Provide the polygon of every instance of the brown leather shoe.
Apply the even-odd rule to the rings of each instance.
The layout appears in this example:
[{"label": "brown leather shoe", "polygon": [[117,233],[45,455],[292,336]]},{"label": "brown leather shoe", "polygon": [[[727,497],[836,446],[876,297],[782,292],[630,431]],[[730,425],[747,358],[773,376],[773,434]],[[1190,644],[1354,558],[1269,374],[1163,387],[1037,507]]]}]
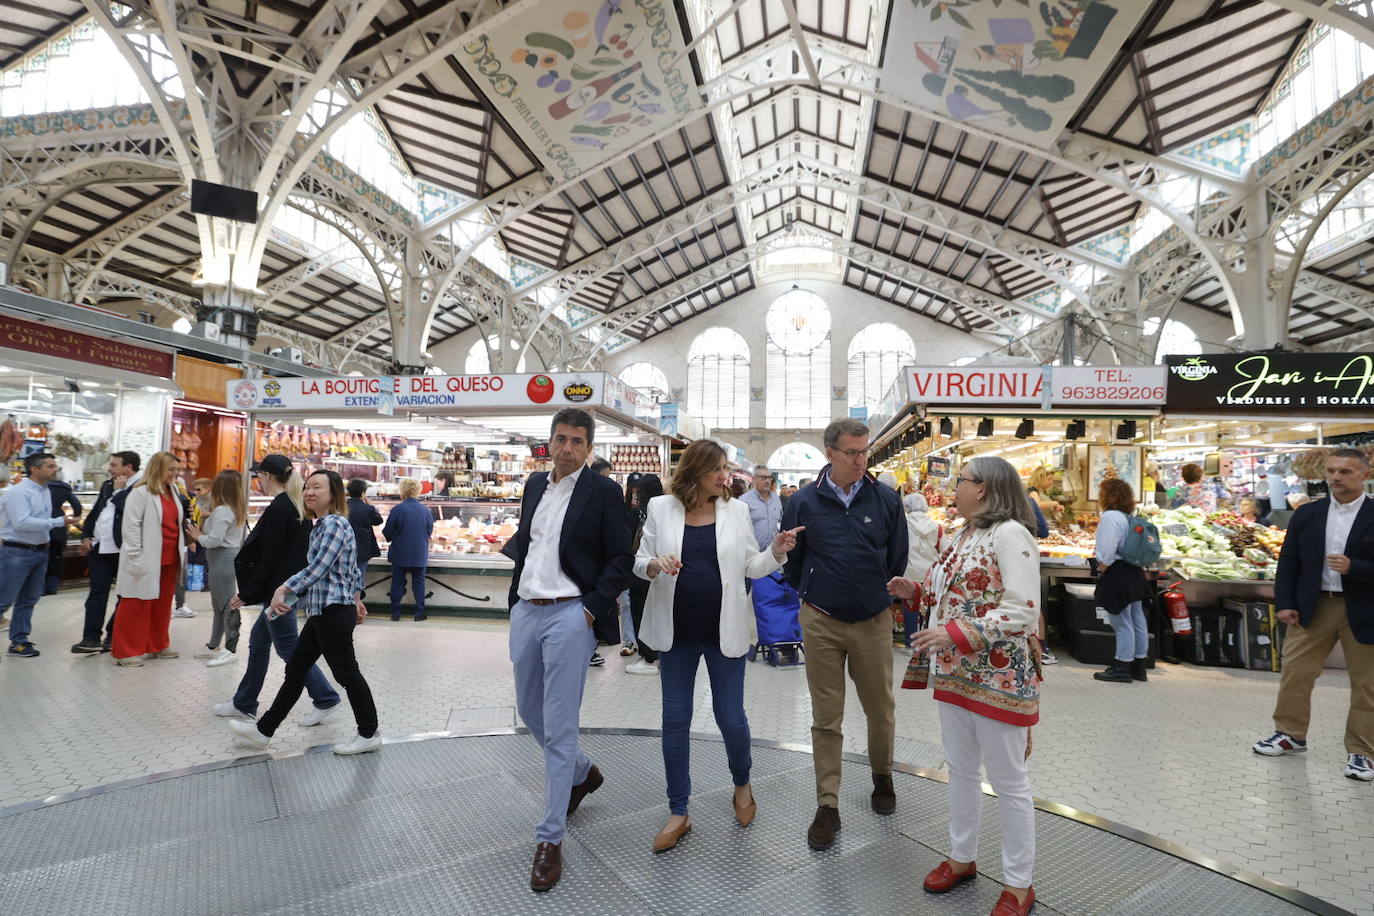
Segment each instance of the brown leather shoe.
[{"label": "brown leather shoe", "polygon": [[734,810],[735,817],[740,826],[745,827],[749,826],[755,818],[757,811],[757,804],[752,795],[752,789],[751,791],[748,803],[744,805],[740,805],[736,799],[732,798],[732,803]]},{"label": "brown leather shoe", "polygon": [[894,813],[896,805],[895,788],[890,774],[873,774],[873,781],[874,787],[871,797],[871,805],[873,810],[880,815],[889,815]]},{"label": "brown leather shoe", "polygon": [[572,787],[567,814],[571,815],[575,812],[585,797],[600,788],[604,782],[604,778],[596,766],[592,764],[584,781]]},{"label": "brown leather shoe", "polygon": [[653,852],[657,854],[664,852],[675,847],[684,836],[691,831],[692,827],[691,821],[688,817],[677,829],[666,829],[656,835],[653,844]]},{"label": "brown leather shoe", "polygon": [[833,846],[835,835],[841,828],[840,818],[837,808],[823,805],[818,807],[815,817],[808,830],[807,837],[808,846],[814,851],[825,851]]},{"label": "brown leather shoe", "polygon": [[561,845],[541,841],[537,846],[533,862],[530,881],[531,889],[536,892],[546,892],[559,882],[562,872]]}]

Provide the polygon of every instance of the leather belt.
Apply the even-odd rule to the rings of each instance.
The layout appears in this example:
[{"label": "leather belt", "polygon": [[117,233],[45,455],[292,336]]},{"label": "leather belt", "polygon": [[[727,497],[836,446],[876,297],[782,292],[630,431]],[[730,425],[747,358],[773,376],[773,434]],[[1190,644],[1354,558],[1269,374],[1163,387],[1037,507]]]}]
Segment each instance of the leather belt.
[{"label": "leather belt", "polygon": [[553,598],[538,598],[524,599],[529,603],[538,606],[547,606],[570,601],[579,600],[581,596],[571,596],[573,597]]},{"label": "leather belt", "polygon": [[46,551],[50,548],[48,544],[36,545],[20,542],[7,540],[2,542],[4,547],[10,547],[26,549],[36,551]]},{"label": "leather belt", "polygon": [[1332,598],[1339,598],[1343,599],[1344,596],[1343,591],[1336,591],[1324,589],[1320,592],[1321,595]]}]

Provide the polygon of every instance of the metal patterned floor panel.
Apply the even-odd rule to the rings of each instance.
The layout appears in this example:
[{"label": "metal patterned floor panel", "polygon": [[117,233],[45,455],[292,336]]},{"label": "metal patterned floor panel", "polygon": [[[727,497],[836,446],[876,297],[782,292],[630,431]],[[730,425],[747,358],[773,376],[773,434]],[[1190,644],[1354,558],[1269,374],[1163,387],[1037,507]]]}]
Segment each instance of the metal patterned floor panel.
[{"label": "metal patterned floor panel", "polygon": [[[746,829],[733,822],[729,772],[720,740],[692,740],[693,830],[676,849],[655,857],[649,844],[666,815],[661,744],[652,733],[584,733],[583,746],[607,778],[570,821],[563,880],[549,895],[533,895],[526,884],[543,787],[542,756],[531,738],[520,733],[391,742],[379,753],[349,759],[315,751],[289,758],[252,758],[0,812],[0,912],[7,914],[290,914],[415,913],[686,914],[987,913],[1000,892],[996,799],[985,799],[980,878],[945,898],[930,898],[919,884],[947,848],[945,785],[912,771],[894,773],[899,812],[881,818],[868,807],[869,770],[847,757],[841,796],[842,829],[834,849],[818,854],[806,848],[805,832],[816,806],[810,754],[761,742],[751,749],[758,819]],[[1047,914],[1302,913],[1301,894],[1282,898],[1198,864],[1068,818],[1037,810],[1037,911]]]}]

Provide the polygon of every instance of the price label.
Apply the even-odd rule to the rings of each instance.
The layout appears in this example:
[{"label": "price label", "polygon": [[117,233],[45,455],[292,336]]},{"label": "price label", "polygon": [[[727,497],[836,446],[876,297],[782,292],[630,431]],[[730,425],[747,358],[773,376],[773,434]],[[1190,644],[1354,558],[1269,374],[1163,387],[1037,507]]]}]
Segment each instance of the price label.
[{"label": "price label", "polygon": [[1226,537],[1230,537],[1234,536],[1235,532],[1233,529],[1215,524],[1210,525],[1216,533]]},{"label": "price label", "polygon": [[1178,523],[1165,525],[1160,529],[1161,533],[1173,536],[1187,536],[1190,530],[1186,524]]}]

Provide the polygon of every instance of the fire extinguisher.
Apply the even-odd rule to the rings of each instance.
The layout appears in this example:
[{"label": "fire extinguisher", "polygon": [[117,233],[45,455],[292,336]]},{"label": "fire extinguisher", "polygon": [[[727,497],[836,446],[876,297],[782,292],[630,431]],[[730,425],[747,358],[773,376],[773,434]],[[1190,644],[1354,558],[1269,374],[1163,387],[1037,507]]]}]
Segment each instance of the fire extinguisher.
[{"label": "fire extinguisher", "polygon": [[1163,596],[1166,613],[1171,623],[1173,634],[1177,636],[1186,636],[1192,634],[1191,615],[1186,599],[1179,582],[1175,582],[1165,591]]}]

